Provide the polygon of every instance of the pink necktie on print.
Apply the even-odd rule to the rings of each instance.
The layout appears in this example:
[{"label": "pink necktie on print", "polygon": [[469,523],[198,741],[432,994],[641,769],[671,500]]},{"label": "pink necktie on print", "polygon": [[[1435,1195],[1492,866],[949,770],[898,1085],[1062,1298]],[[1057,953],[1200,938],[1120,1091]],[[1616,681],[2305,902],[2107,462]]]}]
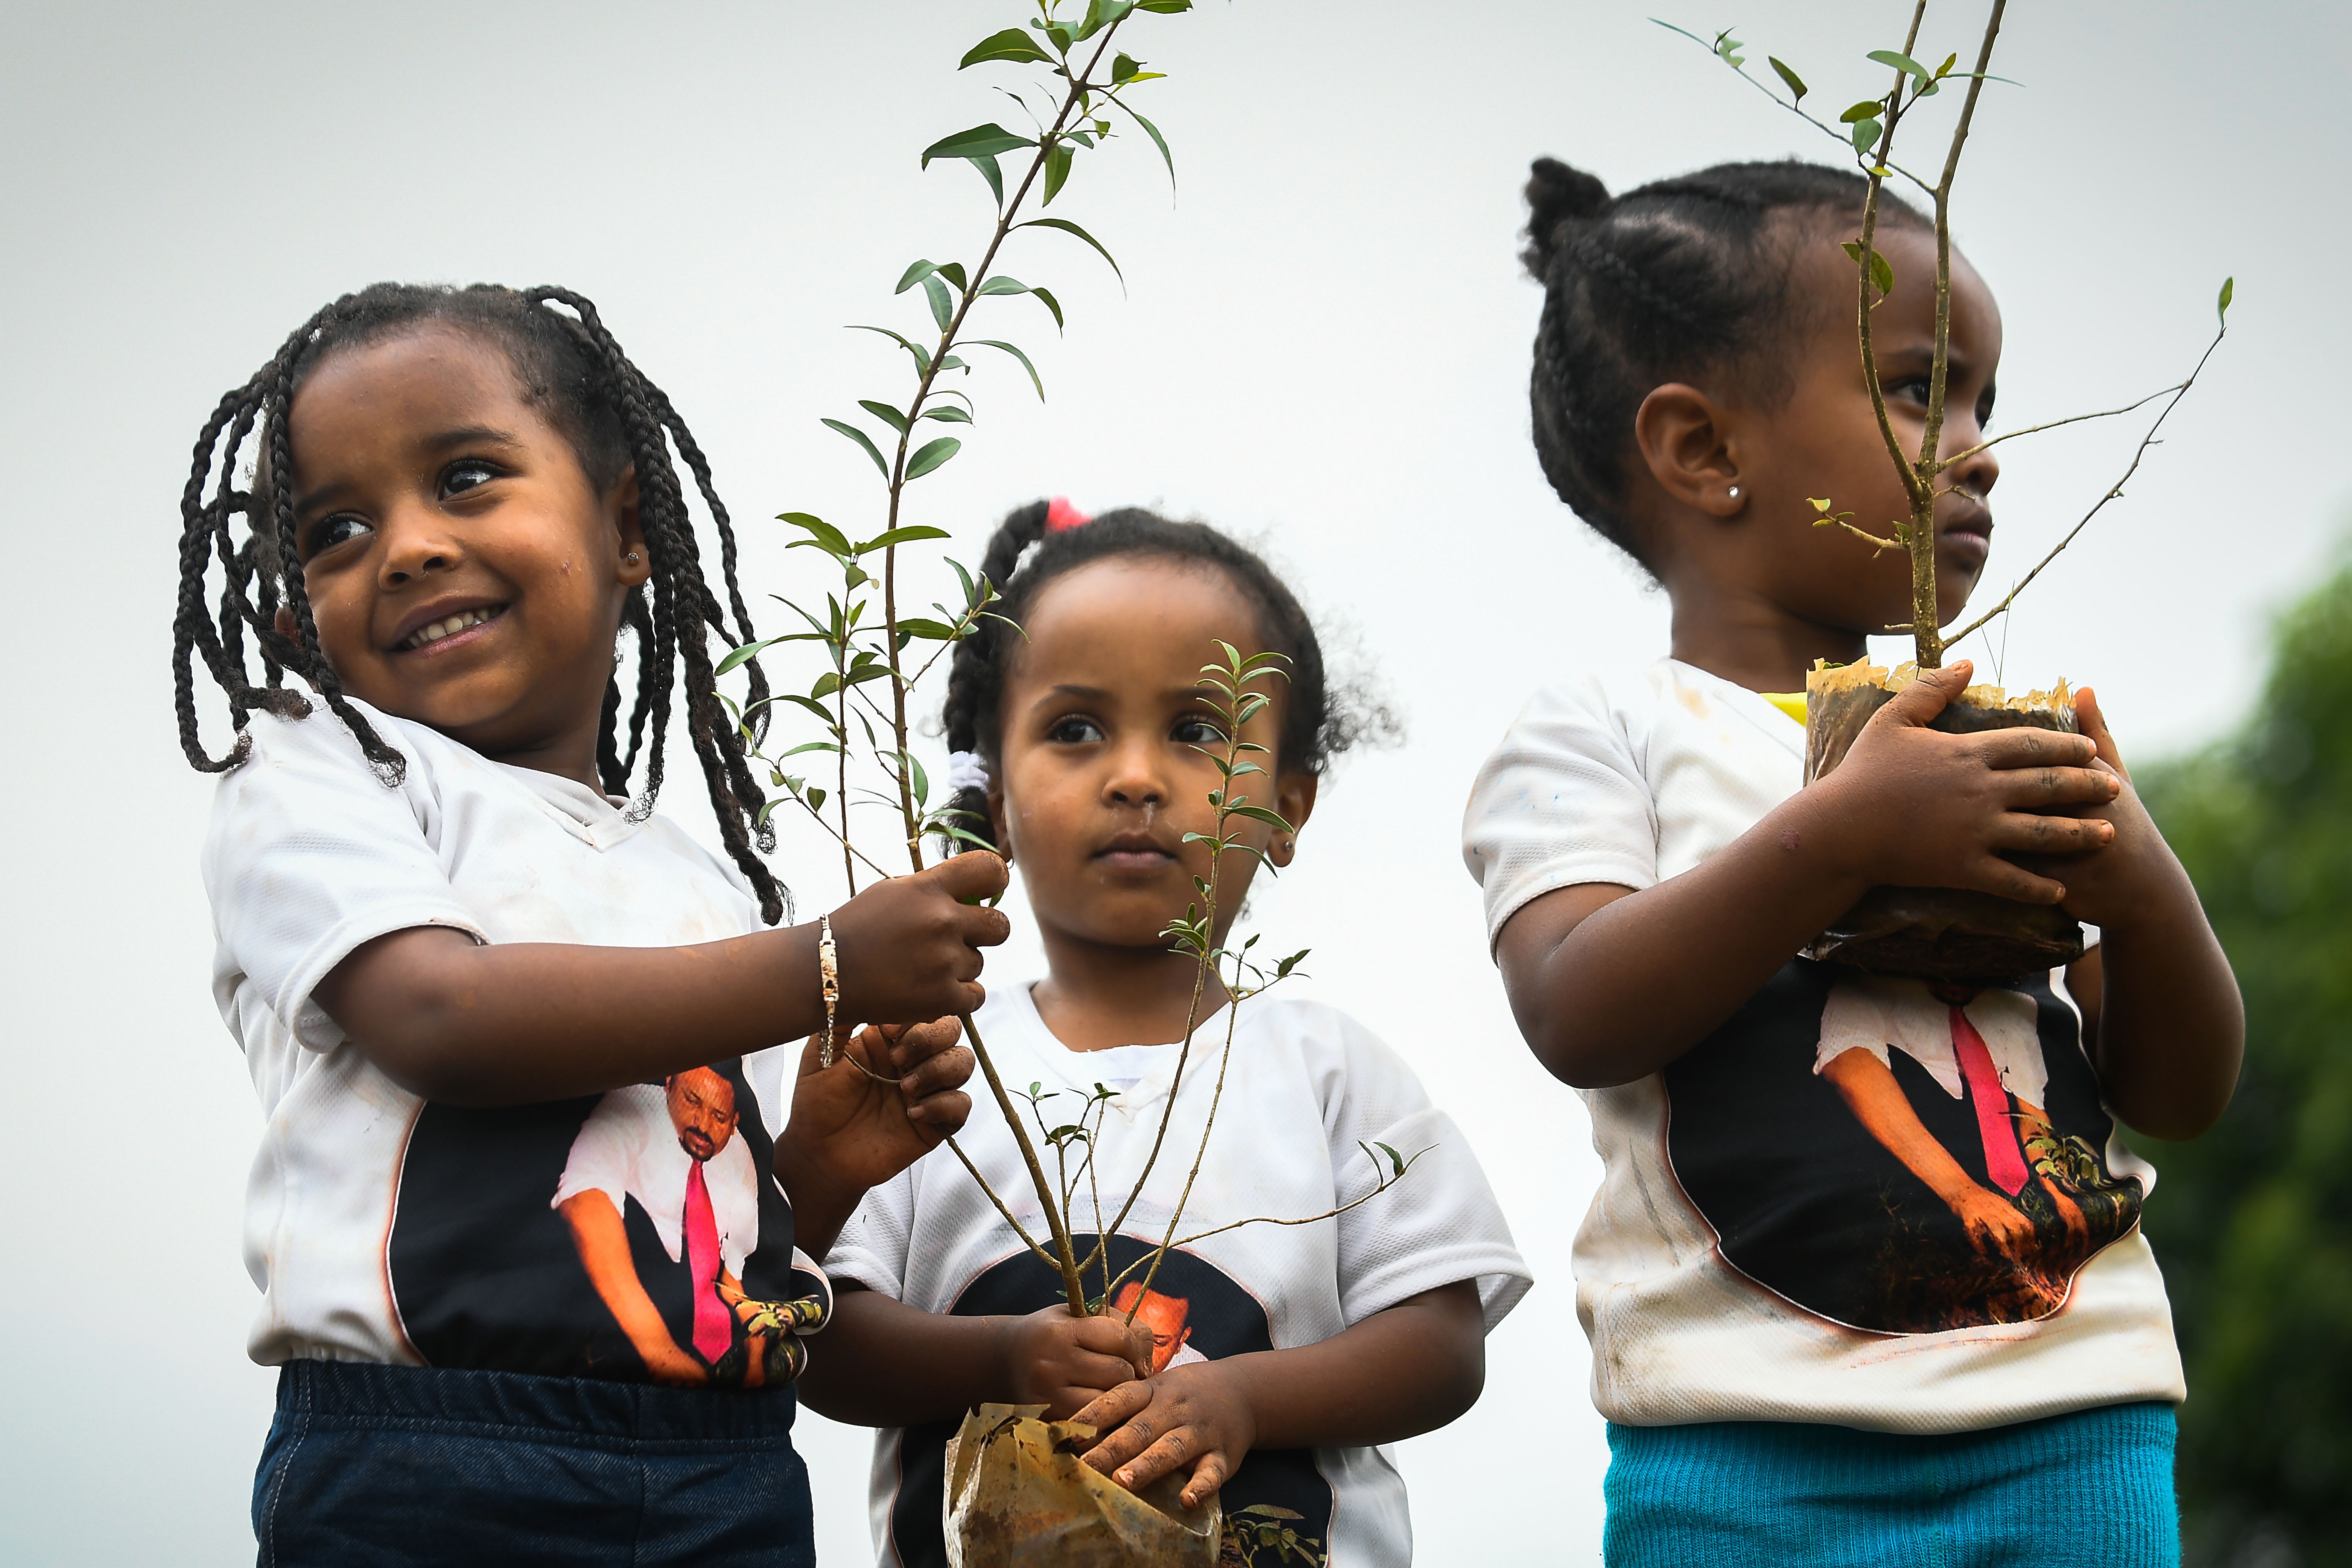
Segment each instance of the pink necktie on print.
[{"label": "pink necktie on print", "polygon": [[2009,1113],[2008,1097],[1983,1039],[1959,1006],[1950,1006],[1949,1013],[1954,1049],[1979,1125],[1988,1177],[2001,1191],[2014,1197],[2026,1183],[2028,1173]]},{"label": "pink necktie on print", "polygon": [[704,1177],[702,1162],[690,1160],[684,1215],[685,1241],[694,1300],[693,1346],[706,1363],[714,1363],[729,1350],[732,1337],[731,1313],[717,1295],[716,1285],[721,1265],[719,1232]]}]

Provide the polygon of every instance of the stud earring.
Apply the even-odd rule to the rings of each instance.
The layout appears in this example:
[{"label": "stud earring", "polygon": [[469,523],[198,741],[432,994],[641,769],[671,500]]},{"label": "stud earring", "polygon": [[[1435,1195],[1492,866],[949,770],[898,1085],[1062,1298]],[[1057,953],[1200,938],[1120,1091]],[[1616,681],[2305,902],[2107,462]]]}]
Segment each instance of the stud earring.
[{"label": "stud earring", "polygon": [[637,563],[640,559],[639,552],[632,551],[625,555],[625,559],[627,563],[633,565]]},{"label": "stud earring", "polygon": [[1734,485],[1727,488],[1727,499],[1738,500],[1741,493],[1740,487]]}]

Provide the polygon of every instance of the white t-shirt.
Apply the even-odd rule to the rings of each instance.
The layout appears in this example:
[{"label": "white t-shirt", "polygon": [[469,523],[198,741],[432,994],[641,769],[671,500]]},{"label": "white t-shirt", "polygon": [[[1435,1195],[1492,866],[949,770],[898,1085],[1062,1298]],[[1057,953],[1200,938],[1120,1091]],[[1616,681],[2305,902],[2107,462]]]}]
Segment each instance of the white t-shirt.
[{"label": "white t-shirt", "polygon": [[[1449,1283],[1475,1279],[1489,1328],[1509,1311],[1532,1282],[1484,1175],[1457,1125],[1434,1107],[1397,1055],[1346,1016],[1326,1005],[1267,996],[1240,1003],[1229,1071],[1201,1174],[1181,1224],[1180,1239],[1244,1217],[1319,1215],[1376,1188],[1375,1164],[1359,1141],[1421,1156],[1400,1181],[1339,1218],[1304,1226],[1247,1225],[1171,1252],[1138,1316],[1154,1328],[1157,1366],[1318,1342],[1403,1300]],[[1059,1275],[1029,1254],[953,1155],[941,1149],[869,1194],[826,1262],[831,1272],[931,1312],[1027,1313],[1063,1300]],[[1008,1087],[1047,1090],[1046,1126],[1072,1121],[1097,1084],[1136,1074],[1106,1109],[1096,1155],[1105,1226],[1141,1171],[1166,1106],[1179,1051],[1172,1044],[1072,1052],[1044,1026],[1026,985],[993,989],[975,1022]],[[1298,1533],[1326,1543],[1335,1568],[1391,1568],[1412,1560],[1405,1488],[1384,1447],[1255,1452],[1222,1492],[1227,1510],[1263,1501],[1299,1512]],[[881,1563],[919,1568],[941,1564],[941,1448],[953,1422],[880,1433],[872,1473],[872,1520]],[[1225,1014],[1201,1026],[1181,1083],[1165,1151],[1111,1249],[1114,1273],[1158,1243],[1198,1149],[1223,1047]],[[981,1105],[959,1142],[1034,1237],[1047,1233],[1015,1144],[992,1106]],[[1094,1217],[1081,1185],[1080,1224]]]},{"label": "white t-shirt", "polygon": [[[2153,1171],[2117,1142],[2080,1043],[2078,1015],[2046,982],[1953,994],[1797,957],[1715,1035],[1659,1073],[1621,1087],[1585,1091],[1604,1178],[1575,1244],[1579,1313],[1593,1345],[1594,1402],[1608,1418],[1638,1426],[1766,1418],[1916,1433],[1969,1430],[2126,1400],[2180,1400],[2185,1391],[2162,1279],[2137,1220]],[[1484,889],[1490,943],[1522,906],[1553,889],[1597,881],[1642,889],[1697,866],[1745,833],[1801,784],[1804,727],[1762,697],[1689,666],[1664,659],[1632,674],[1591,677],[1536,694],[1479,774],[1465,819],[1465,860]],[[1862,1113],[1915,1119],[1980,1187],[1997,1196],[2002,1170],[2032,1172],[2011,1202],[2034,1223],[2033,1243],[1990,1255]],[[1980,1050],[2003,1091],[1977,1106],[1962,1062]],[[1871,1073],[1829,1069],[1855,1048],[1877,1059]]]},{"label": "white t-shirt", "polygon": [[[651,1097],[646,1139],[677,1141],[657,1086],[541,1105],[475,1110],[421,1101],[373,1068],[311,998],[318,983],[361,943],[405,928],[445,925],[485,942],[544,942],[604,946],[677,945],[731,938],[760,928],[757,904],[737,876],[658,816],[634,823],[611,801],[577,782],[492,762],[431,729],[362,709],[407,763],[404,782],[386,788],[342,723],[321,707],[306,720],[253,719],[251,759],[221,778],[202,862],[216,930],[215,996],[247,1059],[267,1122],[248,1184],[244,1251],[264,1300],[248,1347],[265,1365],[299,1358],[485,1367],[552,1374],[643,1378],[645,1366],[589,1281],[567,1221],[552,1206],[577,1142],[593,1145],[635,1097]],[[752,1183],[709,1183],[719,1221],[742,1238],[728,1260],[754,1299],[789,1299],[806,1286],[792,1278],[791,1215],[769,1169],[784,1111],[782,1049],[713,1063],[736,1097],[737,1131],[719,1158],[740,1160]],[[681,1215],[647,1210],[648,1187],[613,1184],[640,1277],[682,1347],[692,1343],[693,1290],[674,1247]]]}]

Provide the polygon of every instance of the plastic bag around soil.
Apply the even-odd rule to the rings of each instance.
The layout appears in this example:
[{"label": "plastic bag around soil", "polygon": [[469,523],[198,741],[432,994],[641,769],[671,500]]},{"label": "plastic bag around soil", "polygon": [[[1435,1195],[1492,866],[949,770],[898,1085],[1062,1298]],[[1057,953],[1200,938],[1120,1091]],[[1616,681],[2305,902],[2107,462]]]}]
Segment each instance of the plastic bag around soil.
[{"label": "plastic bag around soil", "polygon": [[987,1404],[971,1410],[947,1447],[943,1525],[951,1568],[1009,1568],[1014,1564],[1050,1564],[1056,1568],[1213,1568],[1219,1556],[1222,1519],[1216,1501],[1194,1510],[1179,1504],[1185,1472],[1173,1473],[1134,1494],[1079,1460],[1076,1449],[1096,1431],[1078,1423],[1043,1421],[1044,1406]]},{"label": "plastic bag around soil", "polygon": [[[2084,951],[2082,927],[2061,910],[1966,889],[1883,887],[1872,889],[1805,949],[1806,956],[1844,963],[1874,973],[1979,984],[2015,979],[2071,963]],[[1913,665],[1889,670],[1865,662],[1834,668],[1817,666],[1808,676],[1806,784],[1835,769],[1873,714],[1916,677]],[[2070,733],[2078,732],[2071,695],[2063,680],[2053,689],[2011,699],[1999,686],[1970,686],[1929,727],[1955,734],[2024,726]]]}]

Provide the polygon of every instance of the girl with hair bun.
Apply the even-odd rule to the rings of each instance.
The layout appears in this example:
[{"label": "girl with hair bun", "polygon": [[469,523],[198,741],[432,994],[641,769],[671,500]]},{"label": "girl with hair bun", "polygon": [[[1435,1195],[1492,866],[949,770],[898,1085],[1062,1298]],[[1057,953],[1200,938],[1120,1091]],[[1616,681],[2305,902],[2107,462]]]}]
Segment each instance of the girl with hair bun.
[{"label": "girl with hair bun", "polygon": [[[1927,727],[1971,678],[1967,661],[1924,672],[1876,713],[1841,766],[1801,790],[1807,668],[1863,659],[1868,637],[1910,620],[1909,560],[1818,521],[1822,499],[1865,523],[1909,514],[1860,369],[1853,259],[1866,184],[1859,174],[1793,162],[1724,164],[1613,196],[1595,176],[1546,158],[1534,164],[1525,264],[1545,289],[1529,386],[1536,453],[1561,500],[1664,586],[1674,609],[1668,657],[1549,685],[1529,702],[1478,776],[1465,818],[1465,859],[1484,889],[1488,936],[1518,1024],[1539,1061],[1586,1097],[1605,1176],[1577,1241],[1578,1297],[1611,1444],[1604,1554],[1612,1564],[2179,1562],[2170,1461],[2183,1380],[2162,1279],[2137,1222],[2152,1171],[2114,1137],[2118,1121],[2162,1139],[2194,1137],[2220,1116],[2234,1085],[2243,1031],[2236,986],[2186,877],[2136,797],[2093,693],[2078,694],[2081,735],[2021,729],[1958,735]],[[1873,887],[1966,889],[2061,908],[2103,934],[2067,972],[1963,986],[1873,974],[1793,956]],[[2002,323],[1982,278],[1954,254],[1944,455],[1957,458],[1937,511],[1937,583],[1945,620],[1957,616],[1986,565],[1998,461],[1987,446]],[[1921,443],[1936,343],[1935,235],[1921,215],[1883,193],[1877,241],[1896,282],[1871,316],[1887,419],[1911,450]]]},{"label": "girl with hair bun", "polygon": [[[1412,1554],[1404,1488],[1381,1445],[1447,1424],[1469,1408],[1484,1384],[1484,1338],[1530,1282],[1476,1160],[1398,1057],[1348,1016],[1320,1003],[1213,991],[1202,1013],[1239,1008],[1226,1076],[1199,1045],[1176,1074],[1197,968],[1165,935],[1210,868],[1194,834],[1212,831],[1223,721],[1198,682],[1218,643],[1282,655],[1288,674],[1243,734],[1268,751],[1243,786],[1297,830],[1309,820],[1324,771],[1369,722],[1331,689],[1315,631],[1292,593],[1256,554],[1213,529],[1129,508],[1088,520],[1064,502],[1039,502],[1012,513],[990,542],[982,570],[1003,591],[995,619],[956,648],[945,718],[969,832],[1013,862],[1045,949],[1048,973],[1035,984],[996,987],[976,1022],[1005,1081],[1053,1091],[1046,1116],[1110,1095],[1095,1141],[1073,1228],[1107,1228],[1106,1315],[1071,1316],[1058,1273],[1028,1251],[963,1166],[929,1157],[867,1197],[826,1262],[844,1291],[803,1394],[822,1413],[879,1428],[872,1494],[880,1561],[910,1568],[943,1568],[943,1447],[968,1407],[987,1402],[1037,1405],[1100,1431],[1084,1460],[1134,1490],[1173,1476],[1189,1505],[1222,1495],[1225,1515],[1271,1509],[1321,1558],[1354,1568],[1402,1568]],[[1034,1235],[1045,1229],[1014,1142],[996,1118],[981,1117],[961,1135],[962,1151]],[[1165,1235],[1213,1103],[1215,1129],[1183,1228],[1202,1233],[1152,1275],[1117,1279]],[[1224,863],[1216,941],[1223,943],[1259,862],[1237,852]],[[1250,845],[1277,868],[1293,864],[1297,837],[1254,821]],[[1385,1191],[1364,1143],[1424,1154]],[[1362,1205],[1307,1225],[1241,1224],[1324,1215],[1373,1193]],[[1122,1222],[1115,1214],[1148,1165],[1151,1174]],[[1227,1021],[1211,1016],[1202,1037],[1223,1039]],[[1168,1156],[1150,1163],[1164,1117]]]}]

